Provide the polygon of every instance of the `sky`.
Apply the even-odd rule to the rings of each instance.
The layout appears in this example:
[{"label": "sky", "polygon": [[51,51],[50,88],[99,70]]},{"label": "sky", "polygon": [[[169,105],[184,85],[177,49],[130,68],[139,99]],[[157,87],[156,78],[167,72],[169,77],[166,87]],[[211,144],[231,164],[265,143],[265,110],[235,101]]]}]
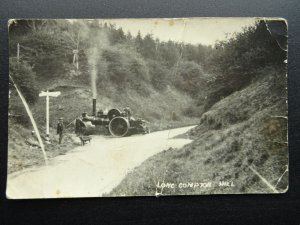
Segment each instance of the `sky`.
[{"label": "sky", "polygon": [[140,30],[142,36],[151,33],[154,38],[158,38],[162,41],[166,41],[170,40],[178,42],[183,42],[193,44],[214,45],[217,41],[226,40],[226,38],[230,37],[237,32],[241,32],[243,27],[254,25],[256,18],[230,18],[194,18],[172,19],[114,19],[100,20],[100,23],[103,22],[115,24],[117,28],[121,27],[126,34],[129,31],[135,37]]}]

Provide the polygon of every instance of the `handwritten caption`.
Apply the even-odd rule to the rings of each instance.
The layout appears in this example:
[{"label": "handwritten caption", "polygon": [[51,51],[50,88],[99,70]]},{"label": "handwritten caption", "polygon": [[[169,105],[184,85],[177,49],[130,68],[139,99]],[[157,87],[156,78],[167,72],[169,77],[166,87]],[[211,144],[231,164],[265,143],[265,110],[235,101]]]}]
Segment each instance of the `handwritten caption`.
[{"label": "handwritten caption", "polygon": [[233,187],[235,186],[233,182],[234,181],[221,181],[217,183],[209,182],[182,182],[178,183],[162,182],[158,181],[156,185],[157,188],[165,189],[163,188],[171,189],[180,188],[178,189],[191,188],[195,188],[193,189],[200,188],[209,188],[217,186],[222,187]]}]

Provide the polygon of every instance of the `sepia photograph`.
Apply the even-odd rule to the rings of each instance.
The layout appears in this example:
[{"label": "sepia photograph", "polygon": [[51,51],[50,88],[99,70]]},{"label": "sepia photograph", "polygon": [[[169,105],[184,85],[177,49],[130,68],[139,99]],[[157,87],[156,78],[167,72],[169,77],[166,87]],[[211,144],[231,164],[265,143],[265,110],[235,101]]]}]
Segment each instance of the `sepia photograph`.
[{"label": "sepia photograph", "polygon": [[9,42],[9,84],[7,180],[6,195],[8,199],[154,196],[230,194],[272,194],[285,193],[288,189],[288,165],[287,50],[287,21],[281,18],[231,17],[200,17],[195,18],[101,19],[12,19],[8,20]]}]

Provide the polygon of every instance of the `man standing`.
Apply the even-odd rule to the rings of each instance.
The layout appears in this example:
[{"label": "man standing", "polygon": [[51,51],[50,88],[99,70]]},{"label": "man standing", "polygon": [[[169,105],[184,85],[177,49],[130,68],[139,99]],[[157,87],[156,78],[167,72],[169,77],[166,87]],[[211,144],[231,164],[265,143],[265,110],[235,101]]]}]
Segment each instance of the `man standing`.
[{"label": "man standing", "polygon": [[122,110],[125,112],[126,116],[128,119],[129,121],[131,117],[131,109],[128,107],[127,107]]},{"label": "man standing", "polygon": [[58,123],[57,126],[57,133],[59,136],[59,144],[61,144],[63,138],[64,126],[63,122],[63,118],[60,118]]}]

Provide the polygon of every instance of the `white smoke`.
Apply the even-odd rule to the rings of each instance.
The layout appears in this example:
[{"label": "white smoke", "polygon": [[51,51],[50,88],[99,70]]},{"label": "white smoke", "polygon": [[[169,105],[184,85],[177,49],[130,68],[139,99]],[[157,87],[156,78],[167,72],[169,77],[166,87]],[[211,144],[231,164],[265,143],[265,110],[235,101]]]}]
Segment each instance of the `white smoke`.
[{"label": "white smoke", "polygon": [[100,57],[99,52],[96,46],[92,48],[88,51],[88,61],[90,69],[90,74],[91,86],[93,98],[96,99],[97,95],[97,87],[96,85],[98,76],[98,72],[97,63]]},{"label": "white smoke", "polygon": [[[88,61],[89,65],[90,76],[91,82],[91,86],[93,97],[94,98],[98,97],[97,96],[97,80],[100,75],[100,73],[104,73],[104,69],[102,65],[103,65],[102,53],[105,48],[109,47],[109,41],[106,32],[102,30],[99,27],[99,30],[95,32],[93,29],[90,34],[90,40],[91,46],[89,50],[87,52]],[[100,72],[99,70],[100,67]]]}]

